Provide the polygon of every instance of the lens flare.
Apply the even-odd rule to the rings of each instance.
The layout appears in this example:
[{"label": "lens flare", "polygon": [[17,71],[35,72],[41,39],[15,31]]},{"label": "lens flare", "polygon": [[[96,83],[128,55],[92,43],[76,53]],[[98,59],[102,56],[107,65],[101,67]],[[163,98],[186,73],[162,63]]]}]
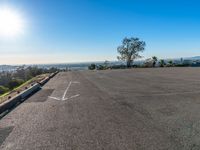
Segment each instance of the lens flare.
[{"label": "lens flare", "polygon": [[24,22],[22,18],[19,13],[12,9],[11,8],[3,7],[4,8],[0,8],[0,37],[13,37],[18,35],[22,33],[23,33]]}]

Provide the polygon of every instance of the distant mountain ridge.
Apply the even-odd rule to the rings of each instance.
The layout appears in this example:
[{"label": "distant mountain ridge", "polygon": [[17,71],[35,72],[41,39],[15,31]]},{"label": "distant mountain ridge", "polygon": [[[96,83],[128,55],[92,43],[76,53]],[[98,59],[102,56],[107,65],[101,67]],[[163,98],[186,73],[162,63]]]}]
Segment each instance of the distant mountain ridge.
[{"label": "distant mountain ridge", "polygon": [[[36,66],[40,68],[45,68],[49,69],[49,68],[53,67],[61,69],[65,69],[68,68],[74,70],[86,70],[91,63],[93,63],[97,65],[103,65],[104,63],[104,61],[100,61],[98,62],[99,61],[95,62],[75,63],[69,63],[53,64],[40,64],[24,65],[27,66]],[[196,61],[200,62],[200,56],[194,56],[192,57],[184,57],[175,58],[163,59],[166,61],[172,60],[177,63],[180,63],[181,59],[182,58],[184,59],[182,60]],[[14,71],[20,66],[24,66],[22,65],[0,65],[0,72],[5,71]],[[125,62],[119,61],[109,61],[109,64],[112,65],[116,65],[125,64]],[[138,65],[143,63],[146,61],[144,60],[136,60],[134,63]]]},{"label": "distant mountain ridge", "polygon": [[195,56],[193,57],[187,57],[183,59],[197,60],[200,60],[200,56]]}]

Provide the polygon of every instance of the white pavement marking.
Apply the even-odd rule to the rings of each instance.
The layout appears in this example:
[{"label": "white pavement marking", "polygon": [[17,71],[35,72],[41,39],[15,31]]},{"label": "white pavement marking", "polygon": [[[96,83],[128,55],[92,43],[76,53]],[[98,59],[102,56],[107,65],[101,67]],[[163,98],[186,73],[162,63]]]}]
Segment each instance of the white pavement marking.
[{"label": "white pavement marking", "polygon": [[64,101],[70,99],[80,96],[80,94],[75,94],[77,95],[72,96],[69,98],[65,98],[70,87],[72,83],[76,84],[81,82],[76,81],[72,81],[74,82],[70,81],[62,97],[63,98],[59,98],[50,96],[48,97],[52,99]]},{"label": "white pavement marking", "polygon": [[57,100],[62,100],[59,98],[48,96],[49,98]]},{"label": "white pavement marking", "polygon": [[71,96],[70,98],[66,98],[62,101],[74,98],[80,96],[80,94],[75,94],[77,95]]},{"label": "white pavement marking", "polygon": [[71,82],[73,83],[78,84],[81,82],[76,81]]},{"label": "white pavement marking", "polygon": [[80,94],[76,94],[76,95],[70,97],[70,98],[74,98],[80,96]]},{"label": "white pavement marking", "polygon": [[64,100],[67,93],[70,87],[72,82],[70,80],[70,84],[69,82],[68,86],[65,91],[63,95],[62,100]]}]

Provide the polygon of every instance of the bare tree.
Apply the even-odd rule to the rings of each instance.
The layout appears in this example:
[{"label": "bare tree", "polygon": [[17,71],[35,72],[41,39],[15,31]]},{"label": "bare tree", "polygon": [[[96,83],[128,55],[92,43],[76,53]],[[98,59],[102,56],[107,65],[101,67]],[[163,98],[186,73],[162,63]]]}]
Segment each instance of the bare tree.
[{"label": "bare tree", "polygon": [[139,53],[144,51],[146,45],[144,41],[140,41],[140,39],[138,38],[124,38],[122,42],[122,45],[117,48],[117,50],[120,55],[120,56],[116,57],[120,60],[126,61],[127,65],[127,67],[131,67],[131,66],[135,59],[140,58],[142,57],[139,54]]}]

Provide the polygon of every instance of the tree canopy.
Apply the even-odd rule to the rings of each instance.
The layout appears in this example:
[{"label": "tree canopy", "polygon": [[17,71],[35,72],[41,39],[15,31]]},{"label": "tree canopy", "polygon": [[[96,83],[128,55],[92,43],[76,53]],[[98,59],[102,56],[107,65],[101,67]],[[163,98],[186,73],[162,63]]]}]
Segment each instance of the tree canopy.
[{"label": "tree canopy", "polygon": [[144,41],[140,41],[140,39],[139,38],[135,38],[131,37],[133,38],[124,38],[122,42],[122,45],[117,48],[117,50],[120,55],[120,56],[116,57],[120,60],[126,61],[127,65],[127,67],[130,67],[135,59],[140,58],[141,58],[140,54],[139,53],[144,51],[145,49],[146,43]]}]

